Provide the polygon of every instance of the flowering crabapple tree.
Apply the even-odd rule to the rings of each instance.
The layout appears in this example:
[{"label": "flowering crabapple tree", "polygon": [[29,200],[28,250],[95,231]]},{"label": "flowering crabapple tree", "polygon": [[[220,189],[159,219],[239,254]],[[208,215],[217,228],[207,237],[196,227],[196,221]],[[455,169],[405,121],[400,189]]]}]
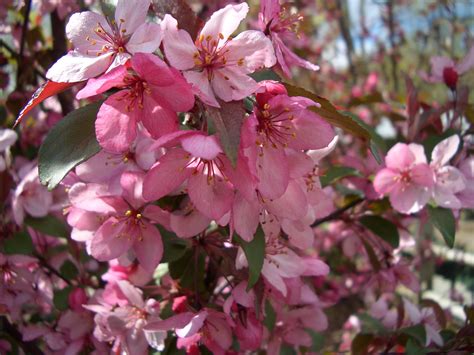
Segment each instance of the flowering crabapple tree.
[{"label": "flowering crabapple tree", "polygon": [[[15,29],[13,47],[2,40],[2,56],[17,65],[16,89],[7,100],[8,121],[0,131],[1,218],[0,271],[0,352],[31,354],[84,354],[213,353],[218,354],[351,352],[355,354],[380,353],[469,353],[473,352],[474,309],[466,305],[464,321],[458,321],[434,299],[424,298],[420,272],[431,254],[435,229],[450,249],[455,245],[455,233],[465,210],[474,208],[473,105],[469,103],[469,88],[461,81],[474,65],[474,47],[459,61],[446,57],[431,57],[431,70],[415,74],[419,79],[448,92],[446,102],[424,100],[411,76],[406,74],[406,100],[402,106],[376,88],[380,80],[375,73],[336,104],[297,83],[298,75],[327,76],[298,49],[302,37],[298,30],[306,4],[274,0],[251,2],[210,2],[199,11],[182,0],[119,0],[113,7],[102,1],[9,1],[1,5],[3,16],[21,8],[22,27]],[[42,64],[40,30],[30,20],[48,13],[52,24],[52,60]],[[387,139],[376,128],[375,116],[394,117],[395,139]],[[39,87],[25,103],[25,92],[33,86]]]}]

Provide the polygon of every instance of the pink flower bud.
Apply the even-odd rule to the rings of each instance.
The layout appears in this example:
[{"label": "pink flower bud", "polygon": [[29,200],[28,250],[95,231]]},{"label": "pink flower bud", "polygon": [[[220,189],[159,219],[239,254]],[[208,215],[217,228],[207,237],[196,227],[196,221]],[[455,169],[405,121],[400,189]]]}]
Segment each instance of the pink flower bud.
[{"label": "pink flower bud", "polygon": [[69,293],[68,301],[70,308],[74,310],[74,311],[78,311],[83,309],[82,305],[87,303],[88,299],[88,298],[83,288],[74,288],[76,289],[72,290],[70,294]]}]

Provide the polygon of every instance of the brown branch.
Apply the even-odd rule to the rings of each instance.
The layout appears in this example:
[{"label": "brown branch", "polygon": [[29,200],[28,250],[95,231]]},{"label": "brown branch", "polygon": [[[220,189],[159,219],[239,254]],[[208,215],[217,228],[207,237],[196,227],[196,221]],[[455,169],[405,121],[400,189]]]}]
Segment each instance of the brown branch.
[{"label": "brown branch", "polygon": [[[56,10],[50,14],[52,31],[53,41],[53,58],[55,62],[60,58],[67,53],[67,39],[65,33],[65,21],[60,18]],[[60,93],[57,96],[60,103],[63,116],[74,110],[73,102],[74,98],[70,90]]]},{"label": "brown branch", "polygon": [[22,334],[4,317],[0,317],[0,330],[4,332],[9,335],[12,339],[16,341],[17,345],[23,349],[24,353],[29,354],[36,355],[40,355],[44,354],[42,350],[39,347],[36,342],[32,341],[24,341]]},{"label": "brown branch", "polygon": [[358,198],[345,206],[333,212],[327,216],[323,218],[317,220],[310,226],[314,228],[326,222],[339,218],[343,213],[352,208],[365,201],[365,199],[363,198]]},{"label": "brown branch", "polygon": [[22,28],[22,33],[20,43],[20,48],[19,55],[17,63],[18,67],[17,68],[17,80],[16,85],[17,89],[21,88],[20,82],[21,82],[20,78],[22,73],[22,69],[24,56],[24,52],[25,48],[27,32],[28,32],[29,17],[31,9],[31,6],[32,0],[27,0],[25,4],[25,10]]}]

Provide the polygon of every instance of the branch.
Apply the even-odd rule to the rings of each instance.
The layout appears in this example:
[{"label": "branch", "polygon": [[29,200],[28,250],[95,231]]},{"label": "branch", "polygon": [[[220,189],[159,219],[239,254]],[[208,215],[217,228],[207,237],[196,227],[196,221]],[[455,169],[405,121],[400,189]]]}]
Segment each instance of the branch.
[{"label": "branch", "polygon": [[26,354],[39,355],[45,354],[43,352],[34,341],[24,341],[21,333],[8,321],[6,317],[0,317],[0,329],[10,336],[14,340],[15,340],[18,346],[21,347]]},{"label": "branch", "polygon": [[32,0],[27,0],[25,3],[25,11],[22,28],[22,33],[20,43],[20,48],[17,65],[18,63],[17,74],[17,80],[16,84],[17,88],[20,88],[20,79],[23,62],[24,56],[24,52],[29,21],[29,17],[31,9],[31,6]]},{"label": "branch", "polygon": [[326,222],[336,219],[342,215],[343,213],[352,208],[365,201],[365,199],[363,198],[358,198],[345,206],[337,210],[325,217],[317,220],[310,226],[314,228]]},{"label": "branch", "polygon": [[55,275],[61,279],[65,282],[70,286],[74,285],[70,282],[72,281],[66,278],[62,275],[55,269],[48,264],[47,260],[37,253],[34,253],[33,256],[37,258],[40,261],[41,265],[42,266],[48,270],[51,273]]}]

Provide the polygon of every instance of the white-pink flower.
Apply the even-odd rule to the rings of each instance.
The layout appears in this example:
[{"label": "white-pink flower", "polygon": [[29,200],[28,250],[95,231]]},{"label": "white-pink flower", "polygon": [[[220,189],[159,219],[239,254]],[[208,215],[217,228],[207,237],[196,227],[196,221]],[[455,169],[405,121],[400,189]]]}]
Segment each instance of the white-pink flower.
[{"label": "white-pink flower", "polygon": [[455,90],[456,88],[459,77],[474,67],[474,48],[473,46],[463,59],[456,63],[450,58],[437,56],[431,58],[431,74],[429,75],[423,72],[419,74],[423,79],[431,83],[445,83],[451,90]]},{"label": "white-pink flower", "polygon": [[47,72],[47,78],[56,82],[78,82],[97,76],[118,66],[125,63],[132,55],[139,52],[152,53],[158,48],[161,42],[161,30],[159,24],[145,23],[148,10],[151,0],[118,0],[114,19],[109,19],[95,12],[87,11],[72,15],[66,27],[67,38],[73,43],[74,50],[59,59]]},{"label": "white-pink flower", "polygon": [[432,194],[434,183],[434,178],[433,173],[430,167],[427,163],[423,147],[417,144],[411,144],[397,143],[387,154],[385,159],[386,167],[378,172],[374,180],[374,187],[377,193],[384,195],[388,195],[391,203],[394,209],[402,213],[409,214],[418,212],[424,207],[429,200]]},{"label": "white-pink flower", "polygon": [[455,167],[448,165],[449,162],[456,153],[458,149],[460,141],[459,136],[454,135],[445,139],[436,145],[432,153],[432,160],[430,165],[434,173],[435,181],[433,192],[434,199],[439,206],[454,209],[460,209],[462,206],[461,201],[457,198],[456,194],[464,190],[466,186],[463,174]]},{"label": "white-pink flower", "polygon": [[270,67],[274,65],[276,60],[271,42],[261,31],[244,31],[234,38],[230,37],[248,13],[249,7],[245,2],[237,5],[228,5],[222,9],[215,12],[206,23],[194,43],[187,31],[177,29],[178,23],[172,16],[166,15],[162,22],[162,28],[164,32],[163,44],[166,57],[172,66],[182,71],[188,82],[193,84],[195,92],[206,104],[219,107],[216,97],[226,101],[239,100],[255,92],[259,85],[247,75],[263,67]]}]

